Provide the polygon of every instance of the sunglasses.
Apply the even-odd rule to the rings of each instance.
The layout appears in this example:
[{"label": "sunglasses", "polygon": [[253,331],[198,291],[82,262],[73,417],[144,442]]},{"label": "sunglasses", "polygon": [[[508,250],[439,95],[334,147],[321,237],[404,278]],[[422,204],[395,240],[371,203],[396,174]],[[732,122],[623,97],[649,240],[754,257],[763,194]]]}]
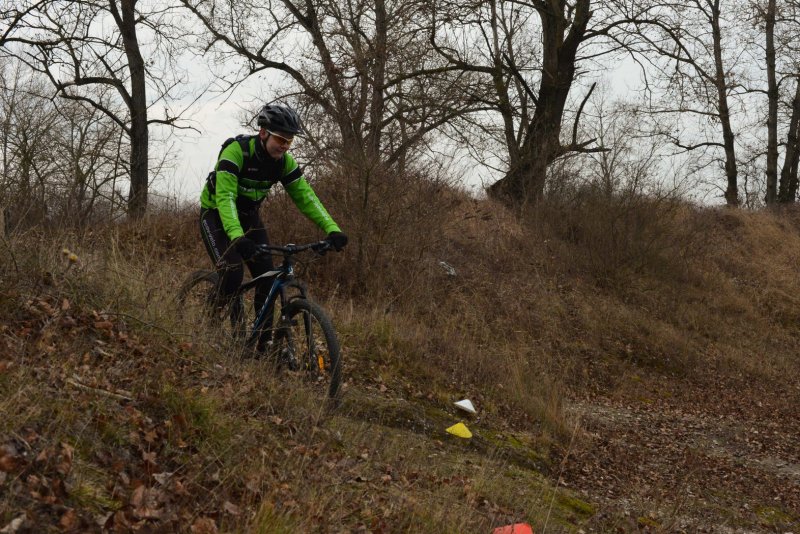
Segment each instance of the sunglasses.
[{"label": "sunglasses", "polygon": [[268,130],[266,130],[269,135],[275,138],[276,141],[280,144],[286,146],[291,146],[292,142],[293,142],[294,138],[287,138],[285,137]]}]

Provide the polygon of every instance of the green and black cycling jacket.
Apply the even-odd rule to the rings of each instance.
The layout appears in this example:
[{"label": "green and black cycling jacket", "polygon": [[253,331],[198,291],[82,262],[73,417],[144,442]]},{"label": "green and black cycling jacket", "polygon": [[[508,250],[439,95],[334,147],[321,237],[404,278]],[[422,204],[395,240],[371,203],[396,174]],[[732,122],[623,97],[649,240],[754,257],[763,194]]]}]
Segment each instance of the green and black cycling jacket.
[{"label": "green and black cycling jacket", "polygon": [[323,230],[326,234],[340,229],[324,207],[313,190],[304,177],[301,169],[290,153],[286,151],[280,160],[276,160],[269,156],[257,136],[240,136],[223,147],[214,170],[209,175],[201,196],[201,207],[208,209],[217,209],[226,234],[232,240],[244,235],[237,212],[255,210],[267,196],[269,190],[275,183],[280,182],[300,211]]}]

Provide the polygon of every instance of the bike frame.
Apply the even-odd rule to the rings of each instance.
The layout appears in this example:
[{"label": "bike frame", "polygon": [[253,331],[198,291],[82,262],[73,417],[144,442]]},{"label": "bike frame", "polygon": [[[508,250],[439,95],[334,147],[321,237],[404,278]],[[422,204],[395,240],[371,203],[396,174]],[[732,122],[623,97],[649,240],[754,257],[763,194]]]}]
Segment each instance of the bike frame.
[{"label": "bike frame", "polygon": [[[245,293],[259,284],[267,278],[274,277],[266,301],[257,314],[246,340],[246,344],[253,344],[258,341],[258,337],[262,334],[261,329],[267,319],[267,310],[274,309],[274,305],[279,299],[281,306],[281,314],[291,300],[307,298],[307,290],[305,284],[295,279],[294,270],[294,260],[293,255],[302,250],[320,248],[323,242],[312,244],[311,245],[279,247],[266,245],[262,247],[263,252],[276,251],[283,253],[283,260],[280,266],[276,269],[268,271],[242,284],[235,293],[235,298],[241,297]],[[290,297],[287,291],[291,288],[297,289],[299,293]]]}]

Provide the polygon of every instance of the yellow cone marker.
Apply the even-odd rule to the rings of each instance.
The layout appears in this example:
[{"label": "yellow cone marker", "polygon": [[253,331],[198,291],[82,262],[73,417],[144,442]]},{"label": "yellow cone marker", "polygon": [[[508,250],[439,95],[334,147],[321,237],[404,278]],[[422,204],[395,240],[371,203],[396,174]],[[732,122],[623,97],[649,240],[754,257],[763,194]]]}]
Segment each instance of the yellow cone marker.
[{"label": "yellow cone marker", "polygon": [[446,429],[447,432],[458,437],[468,439],[472,437],[472,434],[468,428],[462,423],[458,423]]}]

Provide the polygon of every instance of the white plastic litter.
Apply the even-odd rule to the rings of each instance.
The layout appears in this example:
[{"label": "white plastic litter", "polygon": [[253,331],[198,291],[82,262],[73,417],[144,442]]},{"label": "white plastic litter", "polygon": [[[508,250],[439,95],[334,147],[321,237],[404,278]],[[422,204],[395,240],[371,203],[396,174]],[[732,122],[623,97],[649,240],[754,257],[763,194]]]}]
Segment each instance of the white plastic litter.
[{"label": "white plastic litter", "polygon": [[453,277],[457,275],[455,268],[446,262],[444,261],[439,261],[439,265],[444,269],[448,276]]},{"label": "white plastic litter", "polygon": [[476,409],[472,403],[469,399],[465,399],[454,403],[456,407],[469,413],[474,414],[476,413]]}]

